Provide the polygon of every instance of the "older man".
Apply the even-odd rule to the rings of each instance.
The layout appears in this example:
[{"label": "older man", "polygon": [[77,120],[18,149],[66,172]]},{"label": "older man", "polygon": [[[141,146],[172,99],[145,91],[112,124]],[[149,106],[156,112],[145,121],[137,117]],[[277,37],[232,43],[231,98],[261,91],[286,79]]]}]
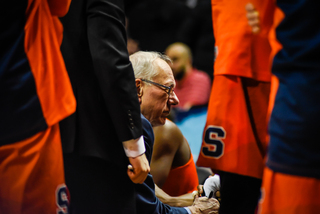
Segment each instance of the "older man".
[{"label": "older man", "polygon": [[[175,86],[175,82],[172,71],[168,63],[170,63],[170,59],[166,56],[155,52],[143,52],[141,51],[129,56],[134,69],[136,81],[136,86],[142,114],[143,135],[146,145],[146,155],[149,162],[150,162],[153,148],[154,138],[152,127],[164,125],[169,114],[172,105],[176,105],[180,102],[173,90]],[[193,206],[183,208],[181,207],[171,207],[162,203],[155,195],[155,185],[152,176],[150,173],[143,184],[136,184],[137,214],[148,213],[214,213],[218,211],[219,203],[214,199],[208,199],[205,197],[197,198]]]}]

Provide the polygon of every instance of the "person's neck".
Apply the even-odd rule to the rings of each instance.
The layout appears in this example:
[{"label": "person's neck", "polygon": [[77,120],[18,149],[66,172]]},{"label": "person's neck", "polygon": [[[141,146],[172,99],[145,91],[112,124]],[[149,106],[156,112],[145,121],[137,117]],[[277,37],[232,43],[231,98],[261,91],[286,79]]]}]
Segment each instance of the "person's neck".
[{"label": "person's neck", "polygon": [[192,72],[193,68],[190,64],[189,66],[186,66],[185,77],[187,76]]}]

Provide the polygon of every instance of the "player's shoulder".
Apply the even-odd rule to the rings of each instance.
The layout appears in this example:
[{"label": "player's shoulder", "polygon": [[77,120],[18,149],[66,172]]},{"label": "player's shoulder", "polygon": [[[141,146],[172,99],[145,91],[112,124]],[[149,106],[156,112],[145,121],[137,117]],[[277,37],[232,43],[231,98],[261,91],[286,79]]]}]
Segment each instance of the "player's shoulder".
[{"label": "player's shoulder", "polygon": [[183,139],[183,135],[179,128],[175,123],[170,120],[167,119],[165,124],[163,126],[155,127],[154,130],[156,137],[161,138],[162,141],[166,142],[170,142],[175,141],[176,143],[182,140]]},{"label": "player's shoulder", "polygon": [[173,122],[171,120],[167,119],[165,125],[163,127],[165,132],[166,130],[168,133],[182,135],[181,131],[177,125]]}]

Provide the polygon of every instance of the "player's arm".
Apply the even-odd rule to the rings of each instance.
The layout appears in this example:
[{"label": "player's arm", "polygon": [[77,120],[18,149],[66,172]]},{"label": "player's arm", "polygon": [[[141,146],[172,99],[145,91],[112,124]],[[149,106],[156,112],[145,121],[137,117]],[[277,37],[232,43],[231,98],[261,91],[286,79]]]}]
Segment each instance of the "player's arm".
[{"label": "player's arm", "polygon": [[190,211],[193,214],[209,214],[218,213],[219,208],[220,204],[217,199],[213,198],[201,197],[198,196],[198,191],[194,191],[193,193],[188,193],[180,196],[174,197],[172,197],[167,194],[156,185],[155,186],[155,190],[157,198],[163,203],[167,204],[173,207],[187,207]]},{"label": "player's arm", "polygon": [[154,129],[155,139],[153,152],[150,167],[150,172],[153,176],[154,181],[161,189],[169,174],[175,155],[183,139],[182,135],[180,136],[176,134],[175,127],[171,121],[167,120],[165,126],[155,127]]},{"label": "player's arm", "polygon": [[156,185],[155,186],[155,193],[157,197],[161,202],[171,206],[178,207],[185,207],[190,206],[193,204],[197,191],[193,192],[194,193],[189,193],[175,197],[170,196]]}]

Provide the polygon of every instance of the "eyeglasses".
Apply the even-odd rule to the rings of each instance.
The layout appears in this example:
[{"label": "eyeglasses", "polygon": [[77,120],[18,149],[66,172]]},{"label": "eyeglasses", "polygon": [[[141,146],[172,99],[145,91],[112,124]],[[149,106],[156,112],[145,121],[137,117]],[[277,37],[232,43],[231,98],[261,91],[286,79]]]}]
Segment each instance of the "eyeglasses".
[{"label": "eyeglasses", "polygon": [[171,87],[163,85],[149,80],[143,79],[141,79],[142,81],[153,84],[154,85],[159,87],[165,91],[168,95],[170,98],[171,93],[172,95],[173,90],[173,86],[169,86]]}]

